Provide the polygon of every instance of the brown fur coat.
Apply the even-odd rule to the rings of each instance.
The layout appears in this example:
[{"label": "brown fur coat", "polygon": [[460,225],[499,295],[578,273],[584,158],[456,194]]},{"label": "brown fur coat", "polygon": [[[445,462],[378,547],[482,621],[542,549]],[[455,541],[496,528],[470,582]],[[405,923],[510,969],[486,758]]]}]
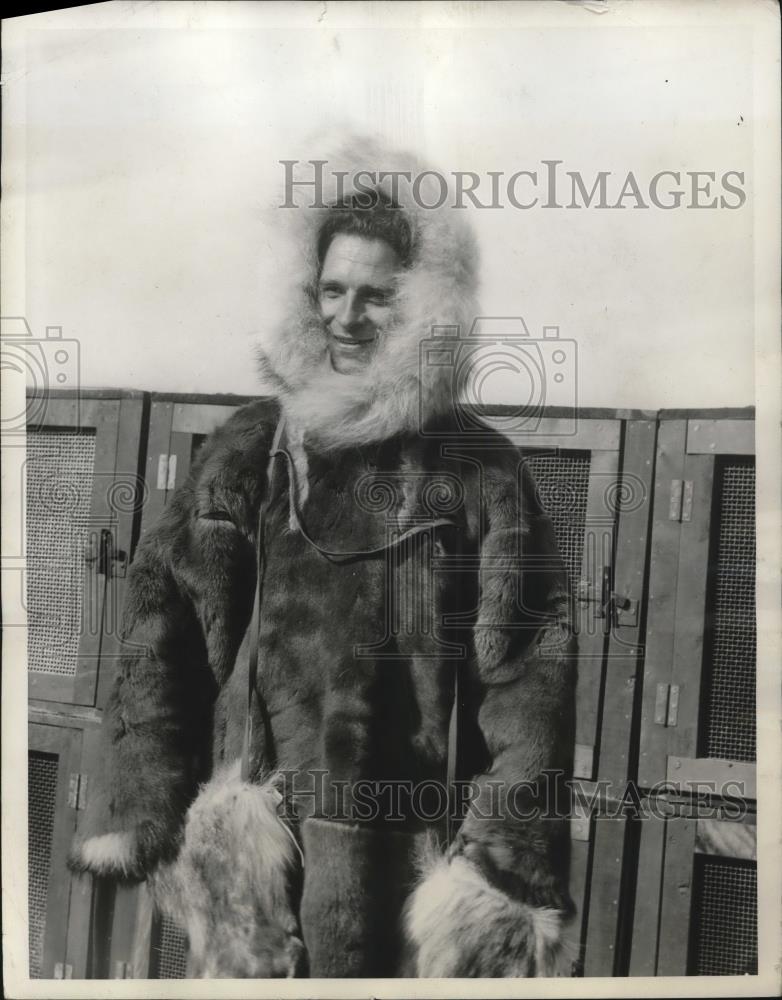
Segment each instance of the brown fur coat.
[{"label": "brown fur coat", "polygon": [[[105,716],[105,773],[71,863],[80,870],[129,878],[152,877],[164,907],[185,925],[202,975],[504,976],[552,974],[561,944],[561,926],[570,909],[567,891],[567,831],[562,821],[529,816],[536,789],[522,786],[553,770],[568,771],[572,751],[575,666],[567,582],[551,527],[520,454],[504,437],[488,430],[464,436],[447,369],[421,367],[421,343],[437,324],[467,328],[474,315],[475,257],[470,238],[447,210],[426,213],[404,204],[414,230],[417,258],[400,292],[396,321],[364,376],[338,376],[329,369],[313,296],[312,240],[320,221],[315,209],[291,210],[299,265],[280,257],[288,316],[272,322],[261,349],[262,371],[273,397],[242,409],[204,445],[190,476],[135,554],[125,612],[126,656]],[[246,716],[248,627],[255,584],[256,529],[260,504],[266,504],[266,552],[251,756],[254,793],[236,777]],[[474,800],[446,854],[432,846],[447,830],[439,790],[445,782],[455,672],[459,675],[457,774]],[[282,414],[290,430],[272,486],[265,479],[271,441]],[[381,154],[367,145],[358,166]],[[357,166],[355,146],[344,159]]]}]

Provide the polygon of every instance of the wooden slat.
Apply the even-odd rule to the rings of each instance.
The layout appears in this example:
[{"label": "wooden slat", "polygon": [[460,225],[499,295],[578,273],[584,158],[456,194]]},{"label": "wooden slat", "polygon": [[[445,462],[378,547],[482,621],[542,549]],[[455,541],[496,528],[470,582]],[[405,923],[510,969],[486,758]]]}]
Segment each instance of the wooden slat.
[{"label": "wooden slat", "polygon": [[666,821],[656,816],[650,816],[640,820],[641,828],[637,864],[637,879],[636,884],[629,972],[631,976],[655,976],[657,967],[658,925],[662,883]]},{"label": "wooden slat", "polygon": [[[112,924],[112,932],[109,953],[109,978],[137,978],[138,974],[134,968],[134,947],[136,943],[137,922],[140,899],[140,886],[118,885],[116,891]],[[127,968],[127,975],[118,975],[118,969]]]},{"label": "wooden slat", "polygon": [[72,968],[72,978],[77,979],[86,978],[89,974],[88,966],[89,952],[89,936],[93,906],[93,880],[90,876],[72,877],[71,882],[70,905],[67,926],[68,931],[66,961]]},{"label": "wooden slat", "polygon": [[735,798],[756,799],[756,764],[731,761],[714,758],[695,758],[670,755],[667,762],[666,777],[667,782],[676,786],[678,791],[685,794],[696,794],[700,786],[702,795],[706,790],[706,786],[712,783],[716,790],[715,794]]},{"label": "wooden slat", "polygon": [[218,405],[237,408],[246,404],[264,400],[273,401],[276,397],[260,395],[249,395],[226,393],[189,393],[154,391],[148,394],[153,402],[160,401],[175,403]]},{"label": "wooden slat", "polygon": [[65,400],[74,401],[72,400],[144,399],[149,394],[141,390],[109,387],[103,388],[90,388],[80,387],[76,389],[49,387],[42,391],[35,386],[28,386],[26,392],[27,398],[33,402],[40,399]]},{"label": "wooden slat", "polygon": [[755,455],[755,420],[744,420],[728,419],[712,420],[692,419],[688,421],[687,444],[687,453],[693,454],[715,455],[719,454],[738,455]]},{"label": "wooden slat", "polygon": [[[74,879],[71,901],[73,916],[68,922],[68,960],[74,967],[74,978],[80,978],[93,974],[93,969],[87,969],[87,956],[90,949],[90,937],[96,930],[99,938],[110,936],[110,926],[93,927],[94,914],[93,910],[95,885],[91,876],[85,875]],[[100,725],[102,715],[97,712],[83,731],[80,757],[77,768],[86,780],[86,802],[97,792],[97,777],[100,769],[102,749]],[[74,811],[76,830],[86,815],[83,810]],[[97,956],[92,956],[94,965]]]},{"label": "wooden slat", "polygon": [[[641,420],[656,419],[657,411],[653,410],[586,406],[576,406],[575,411],[576,418],[580,421],[591,420],[611,420],[615,421],[637,419]],[[513,415],[518,412],[518,407],[513,404],[489,403],[478,406],[462,403],[460,407],[483,420],[487,416]],[[538,412],[543,419],[559,419],[571,421],[574,413],[574,407],[563,406],[543,405]],[[732,413],[737,413],[742,411],[728,411]]]},{"label": "wooden slat", "polygon": [[[79,704],[94,705],[96,701],[101,645],[105,624],[104,620],[106,599],[110,587],[105,576],[97,572],[97,564],[93,563],[91,567],[87,567],[84,576],[84,594],[82,600],[83,625],[79,653],[79,668],[75,684],[74,699]],[[97,401],[90,404],[97,411],[93,419],[96,430],[93,497],[91,515],[91,527],[98,545],[101,530],[108,528],[114,533],[114,518],[111,506],[119,436],[120,401]],[[85,612],[89,617],[85,622]]]},{"label": "wooden slat", "polygon": [[30,671],[28,675],[28,698],[43,701],[50,701],[58,703],[73,702],[75,681],[74,676],[58,674],[48,674],[44,672]]},{"label": "wooden slat", "polygon": [[[578,673],[576,695],[576,740],[578,744],[596,747],[599,743],[598,725],[607,639],[603,620],[595,616],[597,604],[577,604],[578,654]],[[606,493],[617,480],[619,452],[598,451],[591,454],[584,543],[580,578],[589,580],[593,594],[599,598],[603,567],[612,563],[615,515],[606,505]],[[577,775],[591,779],[592,775]]]},{"label": "wooden slat", "polygon": [[615,419],[603,420],[584,419],[577,413],[573,419],[552,418],[542,417],[534,429],[513,431],[508,429],[505,421],[501,419],[493,422],[490,418],[481,418],[490,426],[494,426],[519,448],[550,448],[570,450],[608,451],[613,452],[619,450],[621,441],[621,422]]},{"label": "wooden slat", "polygon": [[606,673],[600,737],[599,777],[610,781],[618,794],[631,775],[631,741],[636,687],[642,655],[641,642],[644,604],[646,595],[647,546],[651,523],[656,435],[656,423],[649,421],[632,421],[626,427],[622,464],[622,480],[627,491],[618,518],[614,580],[614,589],[619,596],[629,598],[638,605],[635,624],[625,624],[623,616],[619,614],[618,623],[612,626],[607,652]]},{"label": "wooden slat", "polygon": [[69,394],[63,397],[52,396],[48,392],[44,395],[28,393],[26,403],[26,421],[28,428],[32,426],[60,427],[78,432],[81,427],[90,426],[89,417],[82,417],[83,410],[86,405],[89,411],[90,403],[84,400],[77,394]]},{"label": "wooden slat", "polygon": [[682,527],[681,522],[668,519],[671,480],[683,478],[686,425],[683,420],[662,422],[658,431],[655,473],[654,506],[649,582],[645,658],[638,778],[641,787],[650,787],[665,779],[667,751],[667,729],[655,723],[655,707],[658,684],[670,684],[673,652],[680,536]]},{"label": "wooden slat", "polygon": [[697,750],[698,724],[706,615],[709,553],[714,472],[714,459],[710,456],[689,456],[685,458],[683,478],[693,484],[693,501],[690,521],[682,524],[680,540],[671,682],[679,688],[678,715],[676,725],[667,727],[668,753],[678,756],[695,757]]},{"label": "wooden slat", "polygon": [[176,456],[176,473],[174,485],[174,490],[169,490],[166,501],[169,502],[174,491],[185,482],[189,474],[192,462],[192,456],[194,440],[194,433],[172,430],[169,450],[171,455]]},{"label": "wooden slat", "polygon": [[238,407],[231,405],[220,405],[212,403],[175,403],[173,408],[172,431],[187,434],[208,434],[226,422]]},{"label": "wooden slat", "polygon": [[693,900],[692,896],[696,825],[694,820],[677,817],[669,820],[666,826],[665,858],[660,911],[660,931],[658,951],[657,976],[686,975],[691,915]]},{"label": "wooden slat", "polygon": [[571,840],[569,889],[576,911],[574,918],[565,926],[564,935],[567,952],[572,958],[573,972],[582,967],[584,959],[584,944],[586,932],[586,922],[588,907],[588,883],[591,843],[589,839],[583,841]]},{"label": "wooden slat", "polygon": [[101,714],[97,709],[87,706],[80,706],[67,703],[52,702],[47,701],[28,701],[28,719],[30,723],[36,724],[61,726],[81,729],[90,726],[100,725],[101,719]]},{"label": "wooden slat", "polygon": [[745,407],[722,407],[700,408],[663,408],[657,412],[657,420],[663,421],[687,419],[708,420],[752,420],[755,416],[755,406]]},{"label": "wooden slat", "polygon": [[166,500],[166,490],[157,489],[157,474],[160,455],[168,455],[172,429],[173,403],[162,400],[152,402],[150,409],[149,429],[145,470],[145,480],[148,490],[141,516],[141,538],[156,524],[165,506]]},{"label": "wooden slat", "polygon": [[154,918],[154,907],[151,895],[145,882],[137,888],[137,902],[131,961],[132,978],[145,979],[150,977],[152,937]]},{"label": "wooden slat", "polygon": [[615,975],[616,947],[620,909],[620,894],[622,875],[622,868],[627,821],[623,818],[602,818],[594,823],[594,840],[584,972],[585,976],[611,976]]},{"label": "wooden slat", "polygon": [[[114,541],[117,549],[127,554],[127,568],[132,560],[134,540],[138,537],[145,493],[140,462],[142,446],[141,435],[146,428],[144,400],[139,399],[122,399],[120,409],[116,456],[110,504],[115,526]],[[96,705],[103,707],[114,682],[121,653],[121,645],[119,637],[127,580],[117,568],[107,583]]]}]

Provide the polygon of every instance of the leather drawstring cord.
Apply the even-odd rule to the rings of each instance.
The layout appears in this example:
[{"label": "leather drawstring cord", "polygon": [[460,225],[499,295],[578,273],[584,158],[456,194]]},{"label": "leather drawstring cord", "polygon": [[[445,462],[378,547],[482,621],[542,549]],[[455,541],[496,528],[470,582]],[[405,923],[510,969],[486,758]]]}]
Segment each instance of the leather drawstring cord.
[{"label": "leather drawstring cord", "polygon": [[240,774],[243,781],[250,781],[250,760],[253,732],[253,696],[258,674],[260,614],[265,565],[265,524],[267,511],[273,490],[276,460],[284,432],[284,418],[280,418],[276,428],[266,472],[266,497],[262,496],[260,501],[256,544],[257,561],[256,566],[256,583],[250,629],[248,665],[248,681],[246,714]]},{"label": "leather drawstring cord", "polygon": [[332,552],[321,547],[304,529],[296,498],[298,493],[296,470],[294,460],[287,448],[280,446],[279,453],[285,454],[291,486],[289,495],[290,513],[290,521],[313,549],[330,561],[340,563],[380,554],[401,544],[409,538],[442,526],[454,526],[456,522],[447,518],[439,518],[416,525],[381,545],[372,549],[363,549],[354,551]]},{"label": "leather drawstring cord", "polygon": [[447,785],[446,804],[447,808],[446,825],[446,834],[447,846],[451,846],[454,838],[456,801],[457,757],[457,749],[459,714],[459,664],[457,660],[453,668],[453,700],[449,722],[447,756]]},{"label": "leather drawstring cord", "polygon": [[[266,516],[273,489],[277,457],[283,455],[286,460],[289,479],[289,499],[290,521],[313,549],[330,561],[337,563],[345,563],[364,557],[376,555],[397,547],[410,538],[441,526],[454,526],[455,522],[446,518],[439,518],[414,526],[376,548],[344,552],[332,552],[322,548],[304,530],[297,502],[298,487],[294,460],[286,445],[285,432],[285,418],[281,416],[275,431],[266,472],[267,495],[261,499],[257,533],[257,572],[249,641],[247,706],[241,763],[241,779],[250,781],[250,761],[253,733],[252,702],[258,674],[260,616],[265,566],[265,540]],[[459,684],[457,663],[454,668],[453,706],[449,722],[447,759],[447,839],[449,846],[452,841],[452,807],[455,790]],[[270,735],[267,731],[267,743]]]}]

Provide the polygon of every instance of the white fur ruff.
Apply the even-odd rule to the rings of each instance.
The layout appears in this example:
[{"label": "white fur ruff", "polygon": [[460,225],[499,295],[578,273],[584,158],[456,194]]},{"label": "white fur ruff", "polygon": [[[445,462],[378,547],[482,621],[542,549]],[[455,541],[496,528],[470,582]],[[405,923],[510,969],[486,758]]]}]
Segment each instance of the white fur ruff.
[{"label": "white fur ruff", "polygon": [[426,877],[413,893],[406,910],[405,927],[408,938],[415,949],[415,967],[417,976],[444,978],[465,976],[538,977],[569,976],[572,956],[563,936],[563,915],[556,909],[535,907],[514,899],[488,883],[478,869],[464,857],[458,856],[449,861],[444,857],[428,860]]},{"label": "white fur ruff", "polygon": [[[412,198],[410,184],[399,186],[399,206],[411,227],[415,249],[411,267],[403,272],[396,295],[393,321],[382,331],[373,359],[365,371],[349,375],[337,373],[331,366],[325,332],[315,298],[318,268],[316,238],[329,209],[312,207],[312,188],[293,187],[294,208],[277,205],[269,210],[269,225],[275,232],[262,273],[263,325],[256,340],[263,388],[280,399],[290,423],[322,448],[361,445],[385,439],[397,433],[416,431],[421,420],[452,407],[453,370],[428,363],[423,343],[432,338],[434,327],[458,328],[462,338],[468,334],[476,315],[478,249],[462,212],[453,208],[452,193],[441,209],[422,209]],[[344,195],[354,192],[350,182],[360,171],[409,171],[420,175],[425,167],[409,154],[390,150],[367,137],[348,136],[340,141],[311,139],[294,173],[297,180],[312,179],[311,159],[326,160],[322,202],[327,205],[337,199],[336,172],[345,172]],[[420,190],[423,204],[436,203],[440,185],[430,177]],[[391,197],[391,180],[377,182],[376,189]]]},{"label": "white fur ruff", "polygon": [[149,882],[157,906],[187,933],[192,973],[201,978],[263,978],[295,975],[303,949],[289,898],[290,877],[299,860],[298,845],[276,810],[282,799],[271,778],[260,786],[241,780],[239,761],[219,771],[203,788],[187,813],[182,850],[173,864],[161,866]]}]

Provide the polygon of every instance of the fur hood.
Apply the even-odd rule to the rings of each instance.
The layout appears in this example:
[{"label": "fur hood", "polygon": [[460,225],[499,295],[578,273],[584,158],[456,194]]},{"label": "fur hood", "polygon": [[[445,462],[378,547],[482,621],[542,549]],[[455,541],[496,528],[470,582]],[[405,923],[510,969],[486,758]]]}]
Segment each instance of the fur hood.
[{"label": "fur hood", "polygon": [[[423,209],[413,198],[412,185],[401,183],[396,199],[408,222],[413,238],[412,261],[400,280],[392,322],[385,330],[368,369],[353,375],[340,374],[332,368],[316,299],[317,271],[317,236],[329,208],[313,207],[314,188],[294,185],[290,198],[296,207],[285,207],[283,198],[269,211],[272,236],[264,269],[264,327],[256,342],[263,391],[278,398],[290,424],[321,449],[370,443],[419,428],[420,422],[447,411],[453,404],[453,367],[426,365],[421,343],[432,338],[434,327],[449,327],[448,338],[466,334],[477,315],[477,243],[461,212],[449,206],[454,202],[451,191],[440,209]],[[322,204],[329,205],[338,199],[337,178],[344,177],[342,194],[363,193],[351,183],[359,172],[410,171],[415,178],[426,170],[413,156],[383,148],[377,141],[351,135],[331,147],[316,140],[308,145],[310,152],[292,167],[294,181],[313,180],[313,160],[324,160]],[[420,179],[419,202],[434,205],[441,196],[440,182],[430,175]],[[386,178],[373,186],[382,194],[392,198],[392,179]],[[360,184],[368,186],[365,174]]]}]

